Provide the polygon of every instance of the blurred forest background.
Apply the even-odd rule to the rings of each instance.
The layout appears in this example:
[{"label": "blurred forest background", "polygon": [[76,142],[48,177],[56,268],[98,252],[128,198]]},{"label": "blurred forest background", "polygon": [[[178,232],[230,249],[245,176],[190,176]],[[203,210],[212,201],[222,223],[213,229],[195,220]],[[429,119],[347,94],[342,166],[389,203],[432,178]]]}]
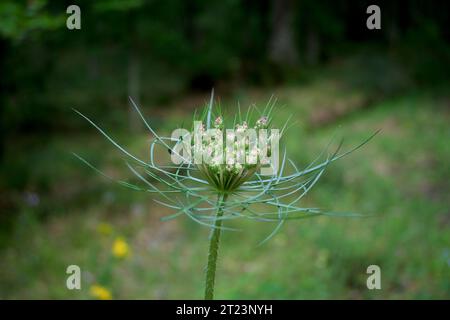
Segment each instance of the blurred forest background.
[{"label": "blurred forest background", "polygon": [[[246,232],[226,232],[222,241],[217,281],[217,298],[311,299],[450,298],[450,163],[450,3],[446,1],[400,1],[224,0],[219,1],[145,0],[101,0],[91,1],[1,0],[0,13],[0,298],[123,298],[169,299],[174,298],[202,298],[208,229],[182,217],[165,223],[158,219],[170,213],[145,194],[124,189],[94,173],[70,153],[78,153],[114,177],[133,180],[118,152],[90,125],[71,110],[75,108],[92,118],[124,145],[146,158],[149,136],[129,106],[128,95],[136,100],[152,125],[161,133],[169,133],[206,102],[213,87],[223,107],[231,112],[251,104],[264,105],[273,93],[278,99],[280,120],[291,114],[298,124],[289,131],[285,140],[289,155],[301,166],[306,166],[326,145],[334,133],[344,138],[344,148],[354,146],[379,128],[383,131],[362,149],[333,165],[304,202],[311,206],[376,214],[376,218],[352,219],[325,217],[289,223],[269,242],[258,248],[257,244],[273,229],[273,224],[237,222]],[[73,263],[82,267],[82,291],[66,289],[66,268]],[[382,270],[382,290],[368,290],[366,268],[376,263]],[[66,29],[66,7],[76,3],[81,9],[81,30]],[[373,3],[381,7],[381,30],[368,30],[366,8]]]}]

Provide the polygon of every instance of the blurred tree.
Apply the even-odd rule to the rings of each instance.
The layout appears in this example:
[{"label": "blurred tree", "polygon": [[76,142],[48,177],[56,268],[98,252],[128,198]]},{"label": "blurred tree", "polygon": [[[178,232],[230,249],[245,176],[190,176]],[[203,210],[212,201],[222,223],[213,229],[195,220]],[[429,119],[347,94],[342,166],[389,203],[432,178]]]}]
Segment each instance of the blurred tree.
[{"label": "blurred tree", "polygon": [[269,54],[272,61],[279,65],[294,65],[298,60],[298,54],[296,44],[294,40],[294,33],[292,20],[293,16],[293,6],[291,0],[272,0],[272,33],[270,41],[270,50]]},{"label": "blurred tree", "polygon": [[[12,83],[7,80],[12,77],[11,73],[14,69],[6,68],[7,57],[14,52],[14,49],[22,42],[26,41],[27,38],[35,36],[40,32],[48,30],[53,30],[64,25],[66,17],[62,14],[56,15],[45,12],[46,0],[19,1],[13,0],[3,0],[0,4],[0,75],[8,74],[9,78],[4,76],[0,77],[0,92],[9,92],[12,88]],[[6,118],[3,116],[6,103],[6,95],[0,95],[0,159],[2,158],[4,150],[4,143],[6,132]]]},{"label": "blurred tree", "polygon": [[[138,29],[137,31],[138,24],[133,22],[139,19],[138,15],[144,4],[143,0],[131,0],[126,1],[122,0],[101,0],[95,2],[93,9],[97,12],[108,15],[109,14],[116,14],[124,12],[122,20],[126,26],[123,29],[124,34],[119,37],[126,39],[125,44],[125,50],[128,51],[127,56],[127,87],[128,95],[140,106],[141,86],[141,81],[140,54],[141,48],[140,43],[144,41],[139,38]],[[129,126],[132,131],[137,131],[141,126],[141,121],[131,105],[129,108]]]},{"label": "blurred tree", "polygon": [[66,17],[62,14],[58,15],[50,14],[44,10],[48,0],[14,1],[16,0],[3,0],[0,4],[0,36],[5,39],[10,40],[16,43],[23,40],[33,32],[38,31],[53,30],[64,25]]}]

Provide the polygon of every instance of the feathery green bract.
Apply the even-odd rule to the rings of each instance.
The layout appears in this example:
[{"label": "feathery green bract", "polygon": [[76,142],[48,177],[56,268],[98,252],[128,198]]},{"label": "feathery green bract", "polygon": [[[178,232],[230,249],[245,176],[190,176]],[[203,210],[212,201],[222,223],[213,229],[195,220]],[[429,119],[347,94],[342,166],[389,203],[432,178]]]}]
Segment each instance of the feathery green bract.
[{"label": "feathery green bract", "polygon": [[[198,223],[213,229],[235,230],[224,226],[218,220],[224,221],[241,218],[264,222],[277,222],[275,229],[263,242],[269,239],[278,231],[285,221],[315,217],[320,215],[343,216],[360,216],[356,214],[337,213],[325,211],[318,208],[305,208],[300,206],[301,201],[315,185],[331,163],[360,148],[376,135],[378,131],[357,146],[345,152],[339,153],[341,145],[329,155],[328,148],[313,162],[301,171],[288,157],[285,149],[280,162],[280,168],[274,176],[263,176],[258,173],[259,166],[246,167],[239,171],[227,171],[224,163],[213,170],[205,165],[197,165],[191,162],[178,165],[157,165],[155,159],[155,148],[159,145],[172,152],[177,140],[170,137],[161,137],[151,127],[134,101],[130,98],[131,103],[149,131],[154,137],[150,144],[150,160],[144,161],[131,154],[91,120],[80,112],[74,110],[92,125],[128,158],[127,165],[131,172],[142,182],[143,187],[123,181],[116,181],[121,185],[133,189],[157,194],[159,199],[155,199],[156,202],[176,211],[162,220],[168,220],[184,215]],[[253,122],[256,111],[258,119],[265,119],[268,128],[272,125],[272,114],[277,100],[272,97],[261,112],[256,106],[250,106],[244,116],[240,108],[233,121],[232,128],[243,121],[247,124]],[[193,118],[207,124],[205,128],[212,128],[214,119],[219,117],[225,121],[219,108],[215,108],[213,95],[198,119]],[[80,160],[99,173],[104,174],[80,156],[76,155]],[[225,195],[227,199],[225,206],[216,199]],[[288,126],[287,120],[281,130],[280,136],[286,133]],[[219,208],[223,212],[219,217],[215,214]],[[321,159],[322,163],[316,163]]]}]

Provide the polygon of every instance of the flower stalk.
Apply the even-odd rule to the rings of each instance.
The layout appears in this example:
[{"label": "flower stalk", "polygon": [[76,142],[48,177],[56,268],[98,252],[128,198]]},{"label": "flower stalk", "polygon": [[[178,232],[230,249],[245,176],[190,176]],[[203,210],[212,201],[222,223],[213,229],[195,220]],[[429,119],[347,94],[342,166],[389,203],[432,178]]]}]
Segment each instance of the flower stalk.
[{"label": "flower stalk", "polygon": [[226,202],[227,194],[219,194],[218,198],[217,211],[214,226],[211,230],[210,240],[209,244],[208,255],[208,259],[206,267],[205,297],[205,300],[212,300],[214,297],[214,291],[215,279],[217,264],[217,260],[221,233],[223,212]]}]

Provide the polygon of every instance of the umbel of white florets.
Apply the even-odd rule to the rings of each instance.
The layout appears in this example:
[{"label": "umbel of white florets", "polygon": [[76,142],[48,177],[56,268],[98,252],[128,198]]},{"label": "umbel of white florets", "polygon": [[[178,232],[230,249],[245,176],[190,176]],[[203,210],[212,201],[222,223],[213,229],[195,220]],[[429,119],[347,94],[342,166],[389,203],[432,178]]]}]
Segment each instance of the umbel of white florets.
[{"label": "umbel of white florets", "polygon": [[[199,132],[201,136],[201,158],[209,160],[197,165],[208,181],[218,188],[224,191],[229,191],[233,190],[252,177],[261,166],[260,156],[263,152],[256,140],[253,141],[245,134],[249,128],[248,122],[244,121],[236,125],[234,131],[224,130],[224,123],[223,118],[219,116],[214,120],[214,127],[216,130],[213,136],[207,136],[207,132],[203,123],[199,127]],[[268,125],[267,117],[262,117],[255,122],[254,129],[267,129]],[[270,145],[264,150],[270,158]]]},{"label": "umbel of white florets", "polygon": [[223,120],[221,116],[220,116],[216,118],[214,122],[214,127],[217,129],[223,129]]},{"label": "umbel of white florets", "polygon": [[262,117],[256,121],[255,128],[256,129],[266,129],[268,126],[268,118],[265,116]]}]

